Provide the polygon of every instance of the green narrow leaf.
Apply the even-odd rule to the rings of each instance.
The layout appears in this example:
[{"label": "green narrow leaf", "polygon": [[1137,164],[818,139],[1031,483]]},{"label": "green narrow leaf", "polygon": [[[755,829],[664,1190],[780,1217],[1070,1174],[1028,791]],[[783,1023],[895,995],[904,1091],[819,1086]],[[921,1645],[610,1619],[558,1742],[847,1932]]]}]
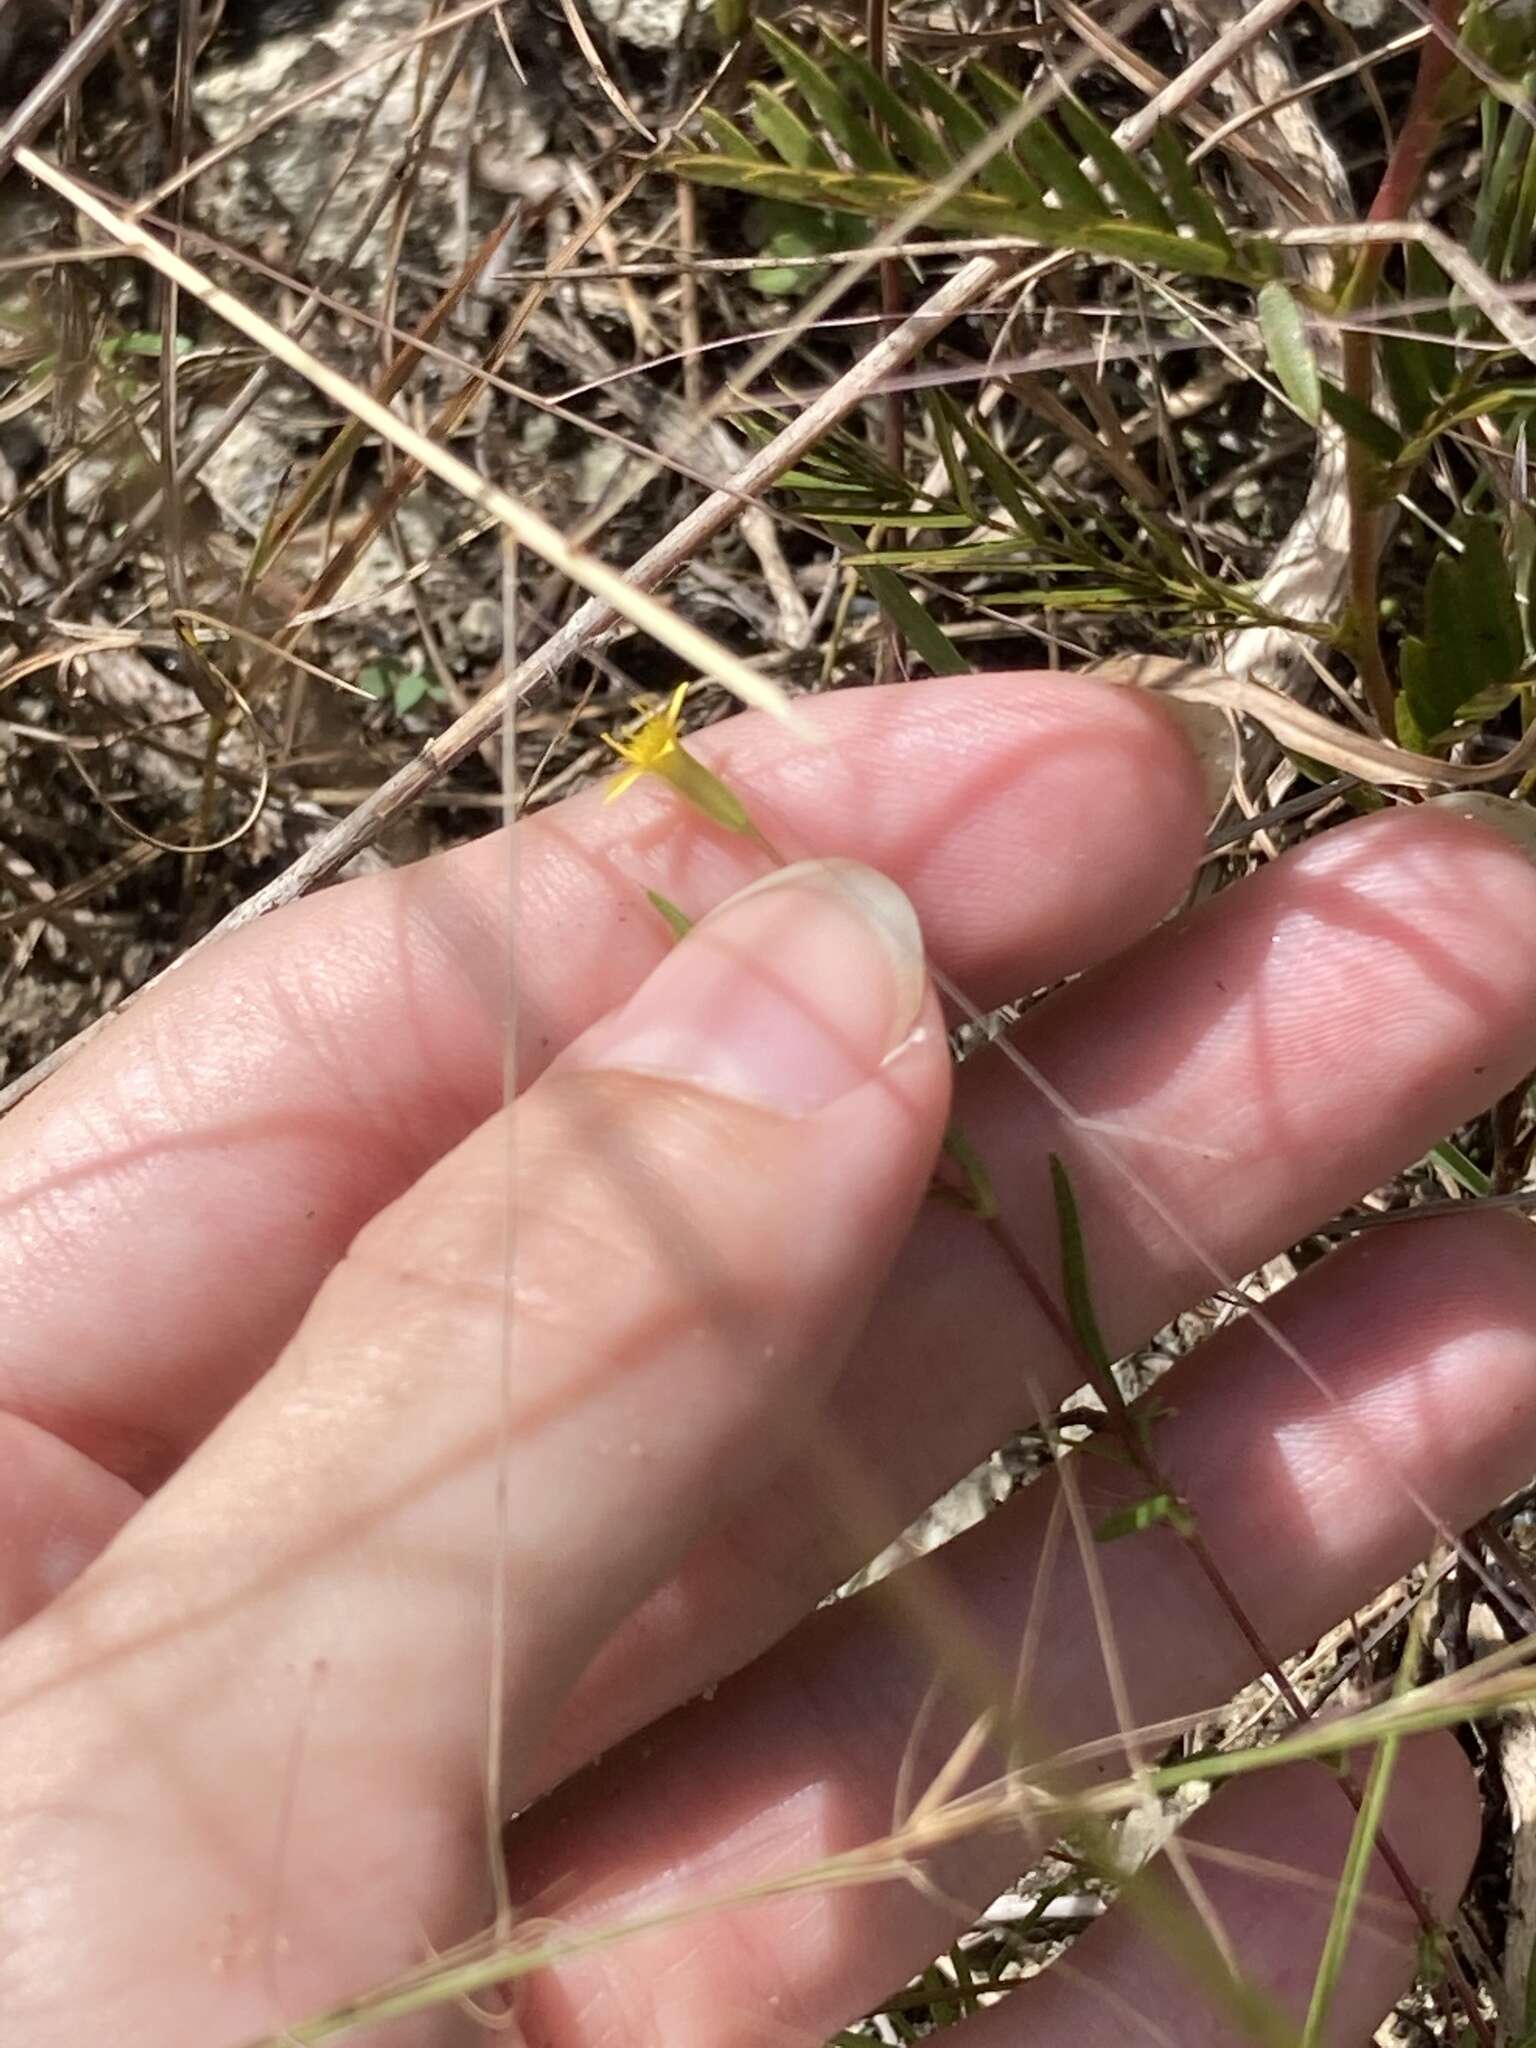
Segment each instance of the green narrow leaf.
[{"label": "green narrow leaf", "polygon": [[700,110],[700,121],[707,134],[725,154],[745,162],[764,162],[763,154],[754,142],[735,124],[711,108],[706,107]]},{"label": "green narrow leaf", "polygon": [[[1110,212],[1104,198],[1081,169],[1076,155],[1063,142],[1044,115],[1037,115],[1016,132],[1010,148],[1038,185],[1042,196],[1052,191],[1061,206],[1088,217],[1105,217]],[[1023,94],[984,63],[972,62],[963,73],[968,86],[983,100],[1000,122],[1013,122],[1025,103]]]},{"label": "green narrow leaf", "polygon": [[1302,309],[1289,287],[1278,280],[1264,284],[1258,294],[1259,323],[1269,358],[1283,389],[1308,423],[1317,424],[1322,416],[1321,377]]},{"label": "green narrow leaf", "polygon": [[806,171],[833,167],[832,157],[813,132],[783,100],[760,83],[754,81],[751,87],[754,114],[758,127],[770,145],[791,169]]},{"label": "green narrow leaf", "polygon": [[[765,161],[749,165],[723,154],[682,154],[666,161],[672,174],[755,197],[771,197],[806,206],[887,219],[928,196],[929,185],[915,177],[845,172],[832,168],[800,168]],[[973,189],[948,200],[928,215],[932,223],[965,231],[1012,233],[1038,239],[1043,216],[1030,214],[992,194]]]},{"label": "green narrow leaf", "polygon": [[[929,223],[963,232],[1014,234],[1045,247],[1081,251],[1185,274],[1224,278],[1239,274],[1227,253],[1173,233],[1119,220],[1086,221],[1063,210],[1028,207],[973,187],[930,209]],[[666,168],[676,176],[755,197],[772,197],[808,207],[888,219],[931,195],[927,183],[917,178],[763,161],[749,164],[729,155],[682,153],[666,160]],[[799,146],[787,134],[771,136],[776,148]],[[796,120],[778,101],[770,118]]]},{"label": "green narrow leaf", "polygon": [[885,127],[901,160],[922,175],[939,176],[953,166],[940,141],[893,88],[865,59],[824,30],[823,34],[830,62],[851,88],[859,92],[873,117]]},{"label": "green narrow leaf", "polygon": [[971,667],[897,570],[866,561],[857,568],[858,575],[889,620],[894,624],[935,675],[964,674]]},{"label": "green narrow leaf", "polygon": [[1080,1217],[1069,1175],[1059,1155],[1050,1154],[1049,1164],[1060,1248],[1062,1288],[1070,1323],[1098,1379],[1097,1389],[1110,1412],[1123,1412],[1126,1405],[1113,1376],[1113,1364],[1099,1326],[1092,1300]]},{"label": "green narrow leaf", "polygon": [[896,172],[901,168],[879,135],[824,68],[765,19],[758,23],[758,40],[775,56],[825,130],[841,146],[857,169]]},{"label": "green narrow leaf", "polygon": [[1428,337],[1440,337],[1443,345],[1437,347],[1431,340],[1425,360],[1438,395],[1450,391],[1457,377],[1453,344],[1459,335],[1450,281],[1428,250],[1421,243],[1408,242],[1403,251],[1407,300],[1417,309],[1411,315],[1414,325]]},{"label": "green narrow leaf", "polygon": [[981,1221],[989,1221],[997,1217],[1000,1212],[990,1176],[974,1146],[958,1123],[951,1122],[944,1135],[943,1151],[954,1163],[965,1178],[970,1208]]},{"label": "green narrow leaf", "polygon": [[1485,102],[1484,167],[1468,238],[1468,248],[1475,261],[1495,276],[1500,274],[1518,199],[1530,131],[1523,117],[1511,114],[1503,121],[1502,134],[1488,133],[1499,123],[1500,111],[1495,101]]},{"label": "green narrow leaf", "polygon": [[1163,122],[1152,134],[1151,147],[1160,167],[1174,209],[1181,221],[1192,230],[1198,240],[1236,255],[1224,222],[1190,164],[1174,126]]},{"label": "green narrow leaf", "polygon": [[1225,250],[1167,231],[1130,221],[1106,220],[1080,224],[1074,216],[1064,212],[1045,216],[1048,223],[1056,224],[1041,232],[1037,225],[1026,230],[1055,246],[1073,248],[1185,274],[1224,278],[1238,274],[1239,265]]},{"label": "green narrow leaf", "polygon": [[[922,97],[937,119],[957,159],[993,141],[995,126],[949,86],[938,74],[926,66],[911,61],[903,66],[903,79]],[[1025,208],[1042,208],[1044,197],[1010,150],[995,150],[976,175],[981,187]]]},{"label": "green narrow leaf", "polygon": [[1321,401],[1324,410],[1347,435],[1358,442],[1384,466],[1390,468],[1400,460],[1405,446],[1403,437],[1375,411],[1324,377],[1321,381]]},{"label": "green narrow leaf", "polygon": [[1418,434],[1434,409],[1436,393],[1428,357],[1435,352],[1434,345],[1402,333],[1379,336],[1378,349],[1385,384],[1401,427],[1410,435]]},{"label": "green narrow leaf", "polygon": [[1030,539],[1039,536],[1040,527],[1021,490],[1015,469],[991,440],[985,425],[962,410],[958,410],[955,424],[973,459],[1000,503],[1021,533]]},{"label": "green narrow leaf", "polygon": [[1088,217],[1106,215],[1109,210],[1102,195],[1083,171],[1075,154],[1062,140],[1051,122],[1043,116],[1025,126],[1016,140],[1015,150],[1040,183],[1053,192],[1062,208]]},{"label": "green narrow leaf", "polygon": [[1094,114],[1071,94],[1065,94],[1060,105],[1060,119],[1082,154],[1095,164],[1108,187],[1133,222],[1176,236],[1175,223],[1150,181]]},{"label": "green narrow leaf", "polygon": [[1494,1185],[1490,1177],[1453,1141],[1445,1140],[1432,1147],[1430,1155],[1458,1185],[1473,1196],[1485,1196],[1494,1193]]},{"label": "green narrow leaf", "polygon": [[1094,1528],[1096,1542],[1109,1543],[1157,1526],[1169,1526],[1186,1538],[1193,1533],[1195,1524],[1187,1506],[1173,1493],[1160,1493],[1127,1505],[1104,1516]]},{"label": "green narrow leaf", "polygon": [[945,392],[932,390],[924,394],[924,408],[929,417],[935,439],[955,501],[976,525],[981,523],[981,515],[976,503],[969,472],[960,452],[955,415],[957,408]]},{"label": "green narrow leaf", "polygon": [[1525,279],[1531,267],[1533,254],[1536,249],[1536,142],[1528,142],[1519,188],[1505,243],[1499,254],[1497,275],[1506,279]]},{"label": "green narrow leaf", "polygon": [[[1315,1976],[1300,2048],[1318,2048],[1329,2031],[1327,2023],[1334,1996],[1342,1981],[1350,1944],[1383,1822],[1386,1803],[1403,1739],[1399,1732],[1385,1733],[1371,1761]],[[1395,1700],[1404,1700],[1417,1683],[1430,1619],[1430,1602],[1422,1594],[1412,1616],[1392,1692]]]},{"label": "green narrow leaf", "polygon": [[667,925],[676,941],[686,937],[693,927],[693,920],[659,891],[647,887],[646,898]]}]

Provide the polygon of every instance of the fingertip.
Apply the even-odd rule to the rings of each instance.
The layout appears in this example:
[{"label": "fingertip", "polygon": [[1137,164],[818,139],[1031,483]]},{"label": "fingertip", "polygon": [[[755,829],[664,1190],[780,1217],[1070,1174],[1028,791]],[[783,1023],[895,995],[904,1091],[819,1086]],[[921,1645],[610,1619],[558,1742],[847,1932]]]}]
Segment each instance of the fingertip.
[{"label": "fingertip", "polygon": [[[1435,1729],[1406,1739],[1399,1750],[1383,1822],[1383,1834],[1422,1896],[1431,1919],[1443,1923],[1451,1918],[1469,1879],[1482,1838],[1482,1808],[1475,1771],[1454,1730]],[[1381,1856],[1381,1884],[1394,1881]]]}]

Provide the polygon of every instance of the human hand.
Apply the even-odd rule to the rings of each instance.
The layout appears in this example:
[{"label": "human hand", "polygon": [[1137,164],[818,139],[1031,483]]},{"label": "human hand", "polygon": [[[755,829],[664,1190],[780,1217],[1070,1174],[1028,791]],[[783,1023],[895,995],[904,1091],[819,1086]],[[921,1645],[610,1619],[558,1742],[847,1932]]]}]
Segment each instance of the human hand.
[{"label": "human hand", "polygon": [[[32,2047],[217,2048],[276,2033],[470,1938],[492,1913],[483,1807],[495,1573],[505,1593],[498,1666],[503,1787],[511,1900],[571,1937],[654,1917],[653,1930],[576,1950],[515,1994],[525,2038],[543,2048],[817,2042],[923,1964],[1038,1848],[1015,1827],[951,1843],[919,1886],[783,1882],[888,1833],[903,1772],[921,1789],[974,1715],[978,1671],[1005,1701],[1026,1643],[1019,1709],[1036,1741],[1088,1745],[1118,1726],[1081,1560],[1056,1528],[1057,1482],[1041,1481],[881,1597],[811,1611],[828,1588],[1080,1372],[976,1218],[923,1197],[950,1105],[944,1034],[901,885],[933,957],[980,1004],[1088,970],[1024,1021],[1018,1043],[1078,1115],[1061,1114],[993,1052],[960,1073],[954,1112],[986,1161],[1012,1232],[1044,1273],[1057,1267],[1047,1154],[1069,1162],[1110,1347],[1132,1349],[1225,1271],[1245,1272],[1409,1161],[1536,1065],[1536,888],[1527,811],[1415,806],[1335,831],[1146,939],[1188,886],[1206,822],[1203,765],[1166,703],[1084,680],[1033,674],[841,694],[814,703],[827,749],[745,717],[698,741],[781,847],[868,864],[792,872],[726,904],[764,860],[650,790],[611,810],[585,795],[519,828],[517,1107],[501,1111],[510,912],[502,837],[301,904],[203,954],[142,1002],[0,1127],[0,1288],[6,1335],[0,1470],[0,2037]],[[1231,1326],[1160,1385],[1156,1448],[1267,1648],[1289,1653],[1409,1566],[1439,1522],[1462,1527],[1536,1465],[1536,1269],[1525,1224],[1491,1213],[1364,1236],[1303,1276],[1271,1310],[1318,1385],[1249,1322]],[[1353,1815],[1327,1771],[1295,1766],[1221,1792],[1191,1831],[1219,1852],[1196,1868],[1248,1971],[1302,2010]],[[1154,1725],[1219,1703],[1255,1674],[1254,1654],[1171,1529],[1092,1551],[1136,1722]],[[967,2044],[1234,2039],[1169,1958],[1112,1915],[1056,1970],[966,2026]],[[1386,1832],[1438,1913],[1452,1908],[1476,1842],[1477,1804],[1453,1739],[1439,1735],[1403,1749]],[[1329,2038],[1360,2039],[1410,1972],[1417,1925],[1378,1863]],[[417,2047],[477,2035],[460,2004],[348,2035]],[[948,1701],[924,1713],[938,1649],[919,1618],[963,1650]],[[674,950],[643,888],[711,919]],[[1097,1509],[1130,1479],[1097,1460],[1079,1483]]]}]

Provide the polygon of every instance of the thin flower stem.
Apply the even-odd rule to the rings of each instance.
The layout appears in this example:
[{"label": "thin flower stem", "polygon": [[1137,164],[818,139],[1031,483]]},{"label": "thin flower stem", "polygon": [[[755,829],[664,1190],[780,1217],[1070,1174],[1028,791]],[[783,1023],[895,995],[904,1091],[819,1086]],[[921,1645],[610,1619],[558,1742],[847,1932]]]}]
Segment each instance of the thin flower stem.
[{"label": "thin flower stem", "polygon": [[[1178,1530],[1192,1559],[1284,1703],[1299,1724],[1313,1717],[1244,1607],[1195,1524],[1183,1524]],[[1001,1217],[991,1217],[983,1224],[1037,1309],[1082,1370],[1085,1384],[1099,1386],[1101,1377],[1076,1329],[1040,1276],[1029,1255]],[[1154,1493],[1177,1496],[1177,1490],[1159,1466],[1144,1433],[1135,1427],[1134,1412],[1122,1399],[1107,1406],[1107,1421],[1126,1456]],[[1441,1932],[1413,1876],[1384,1832],[1376,1835],[1375,1848],[1427,1936],[1438,1937]],[[1453,1952],[1444,1955],[1447,1981],[1458,1996],[1472,2036],[1482,2048],[1494,2048],[1493,2036],[1479,2008],[1476,1995]],[[1350,1773],[1340,1776],[1340,1788],[1358,1812],[1363,1792]]]},{"label": "thin flower stem", "polygon": [[[1346,483],[1350,507],[1349,578],[1357,667],[1366,701],[1386,737],[1395,732],[1394,687],[1384,659],[1379,632],[1379,571],[1383,540],[1383,511],[1377,495],[1375,466],[1370,452],[1352,435],[1346,445]],[[1459,62],[1456,44],[1464,0],[1432,0],[1432,32],[1421,48],[1418,72],[1408,111],[1390,154],[1366,220],[1371,225],[1405,219],[1445,123],[1446,87]],[[1344,391],[1358,404],[1370,408],[1375,388],[1375,340],[1369,328],[1347,323],[1343,339]],[[1362,311],[1375,300],[1390,243],[1370,240],[1361,248],[1340,300],[1339,312],[1345,316]]]}]

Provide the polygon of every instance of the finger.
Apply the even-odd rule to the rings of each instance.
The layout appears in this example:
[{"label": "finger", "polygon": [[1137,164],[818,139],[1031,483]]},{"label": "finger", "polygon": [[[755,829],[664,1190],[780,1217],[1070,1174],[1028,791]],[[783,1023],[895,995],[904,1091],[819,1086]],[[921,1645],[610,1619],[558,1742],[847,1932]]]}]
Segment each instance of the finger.
[{"label": "finger", "polygon": [[[973,2019],[954,2038],[954,2048],[1014,2048],[1014,2043],[1072,2043],[1074,2048],[1231,2048],[1256,2037],[1241,2019],[1250,2010],[1296,2039],[1307,2012],[1356,1816],[1336,1777],[1321,1765],[1277,1769],[1219,1792],[1179,1838],[1217,1923],[1228,1935],[1240,1977],[1237,1984],[1192,1928],[1185,1938],[1193,1952],[1180,1955],[1158,1933],[1158,1924],[1187,1926],[1191,1907],[1171,1873],[1159,1865],[1145,1882],[1155,1888],[1134,1917],[1118,1910],[1089,1930],[1058,1963]],[[1479,1841],[1480,1812],[1473,1775],[1454,1737],[1441,1734],[1404,1743],[1394,1768],[1381,1833],[1420,1894],[1431,1922],[1448,1922],[1470,1872]],[[1320,2048],[1350,2048],[1367,2041],[1414,1976],[1423,1926],[1380,1848],[1368,1869]]]},{"label": "finger", "polygon": [[[1054,1485],[1041,1481],[967,1536],[860,1599],[822,1611],[758,1663],[562,1787],[513,1830],[509,1863],[514,1895],[577,1935],[671,1914],[674,1923],[542,1974],[528,1994],[532,2042],[563,2042],[579,2012],[582,2043],[688,2048],[694,2013],[774,2010],[784,2044],[819,2041],[922,1967],[962,1926],[940,1897],[983,1905],[1029,1863],[1033,1845],[1021,1824],[975,1835],[925,1866],[941,1888],[783,1889],[787,1879],[889,1835],[901,1786],[931,1783],[984,1701],[1000,1702],[1014,1764],[1070,1744],[1092,1757],[1091,1779],[1124,1773],[1124,1754],[1094,1752],[1118,1727],[1082,1559],[1060,1531]],[[1423,1503],[1457,1529],[1525,1479],[1536,1455],[1536,1268],[1526,1224],[1488,1217],[1380,1232],[1312,1270],[1272,1304],[1276,1320],[1328,1389],[1326,1400],[1251,1323],[1230,1327],[1156,1388],[1153,1449],[1249,1620],[1273,1657],[1293,1653],[1410,1566],[1427,1546]],[[1255,1651],[1183,1542],[1166,1527],[1091,1549],[1135,1721],[1149,1726],[1215,1708],[1255,1676]],[[1094,1459],[1080,1477],[1092,1522],[1147,1490],[1135,1475]],[[730,1910],[728,1943],[700,1940],[701,1916],[755,1889],[775,1894]],[[939,1639],[948,1649],[951,1690],[932,1704]],[[1036,1645],[1009,1709],[1022,1644]],[[994,1752],[977,1766],[983,1777],[1004,1767]]]},{"label": "finger", "polygon": [[[7,1325],[6,1407],[140,1486],[157,1483],[274,1355],[356,1230],[493,1111],[502,1094],[510,926],[506,840],[498,835],[403,872],[345,886],[279,914],[199,957],[138,1005],[0,1129],[0,1307]],[[810,748],[771,720],[736,718],[697,741],[786,854],[841,853],[875,864],[911,892],[937,959],[982,1001],[1006,997],[1106,956],[1165,913],[1187,883],[1210,809],[1205,779],[1223,728],[1196,721],[1205,766],[1165,704],[1107,685],[1037,674],[844,692],[806,705],[829,744]],[[665,793],[638,790],[617,808],[585,795],[518,828],[519,1068],[528,1077],[639,983],[670,943],[643,891],[654,887],[695,917],[762,869],[766,857],[746,840],[718,832]]]},{"label": "finger", "polygon": [[[1475,824],[1431,804],[1327,835],[1076,983],[1026,1018],[1015,1038],[1032,1063],[1087,1117],[1123,1133],[1111,1143],[1057,1114],[993,1048],[961,1072],[955,1115],[986,1161],[1010,1230],[1040,1275],[1052,1282],[1061,1261],[1046,1160],[1053,1151],[1070,1161],[1098,1316],[1116,1353],[1132,1350],[1219,1280],[1249,1272],[1413,1160],[1536,1065],[1536,954],[1524,937],[1536,916],[1536,878],[1516,839],[1487,829],[1491,819],[1529,837],[1530,812],[1493,802]],[[967,1215],[930,1203],[833,1398],[819,1442],[843,1446],[839,1470],[797,1459],[691,1558],[683,1573],[605,1653],[558,1732],[548,1783],[757,1654],[1033,1414],[1020,1366],[1049,1402],[1066,1396],[1083,1376],[985,1232]],[[856,1511],[849,1508],[850,1474],[866,1476]],[[1158,1201],[1156,1211],[1122,1175],[1125,1167]]]},{"label": "finger", "polygon": [[[389,1977],[484,1924],[482,1770],[492,1660],[504,1672],[508,1800],[523,1798],[531,1745],[598,1640],[678,1558],[825,1389],[920,1198],[947,1112],[949,1061],[913,912],[898,890],[871,871],[835,861],[788,868],[733,899],[669,955],[633,998],[369,1227],[325,1287],[284,1359],[83,1577],[0,1656],[0,1993],[0,2006],[33,2048],[78,2041],[83,2016],[111,2005],[116,2041],[172,2048],[247,2038]],[[517,1243],[513,1358],[503,1366],[508,1202]],[[494,1630],[489,1581],[505,1572],[504,1629]],[[87,1926],[79,1968],[56,1965]]]}]

